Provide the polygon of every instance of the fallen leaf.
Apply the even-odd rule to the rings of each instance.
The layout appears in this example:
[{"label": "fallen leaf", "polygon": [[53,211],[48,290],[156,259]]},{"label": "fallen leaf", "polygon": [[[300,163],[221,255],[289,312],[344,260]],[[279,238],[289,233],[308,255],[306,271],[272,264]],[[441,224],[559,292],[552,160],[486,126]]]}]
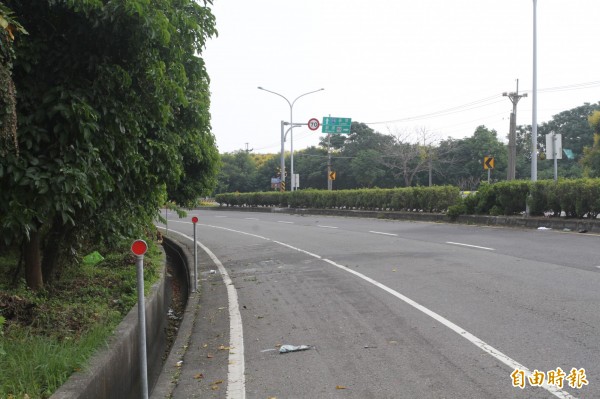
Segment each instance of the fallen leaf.
[{"label": "fallen leaf", "polygon": [[212,359],[214,356],[213,355],[209,353],[208,355],[207,353],[207,358]]},{"label": "fallen leaf", "polygon": [[221,380],[218,380],[214,382],[213,381],[212,385],[216,385],[221,384],[225,381]]},{"label": "fallen leaf", "polygon": [[339,390],[348,389],[344,386],[337,385],[336,388],[337,389]]},{"label": "fallen leaf", "polygon": [[211,386],[211,388],[213,391],[218,390],[219,390],[219,386],[218,385],[215,385]]},{"label": "fallen leaf", "polygon": [[397,270],[395,269],[393,269],[392,272],[397,272]]},{"label": "fallen leaf", "polygon": [[201,373],[199,373],[195,375],[194,378],[197,379],[203,379],[204,377],[205,376]]},{"label": "fallen leaf", "polygon": [[207,348],[208,347],[208,343],[207,345],[206,343],[202,345],[202,348]]},{"label": "fallen leaf", "polygon": [[223,345],[222,345],[217,349],[222,350],[230,350],[230,347],[227,347]]}]

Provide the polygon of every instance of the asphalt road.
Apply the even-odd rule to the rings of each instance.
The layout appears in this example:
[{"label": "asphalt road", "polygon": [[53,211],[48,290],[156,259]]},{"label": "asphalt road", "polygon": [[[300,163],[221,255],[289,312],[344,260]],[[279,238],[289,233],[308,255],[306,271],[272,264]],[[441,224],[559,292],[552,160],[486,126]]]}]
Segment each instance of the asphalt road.
[{"label": "asphalt road", "polygon": [[[191,343],[185,364],[193,363],[199,397],[301,398],[600,398],[600,256],[599,235],[368,219],[222,211],[192,211],[186,219],[169,219],[169,230],[192,236],[191,216],[198,216],[197,240],[212,253],[213,259],[200,249],[202,290],[205,297],[203,336]],[[514,369],[545,372],[544,387],[527,380],[523,388],[512,386],[520,381]],[[232,328],[236,314],[225,294],[227,288],[235,292],[241,323],[238,331]],[[279,354],[278,348],[287,344],[312,346],[308,351]],[[224,283],[213,260],[217,259],[232,280]],[[555,373],[561,368],[565,377],[548,383],[549,371]],[[221,349],[229,349],[229,357],[214,348],[215,357],[207,352],[220,342]],[[183,393],[186,382],[182,380],[180,397],[191,397],[189,389]],[[239,344],[231,345],[239,332]]]}]

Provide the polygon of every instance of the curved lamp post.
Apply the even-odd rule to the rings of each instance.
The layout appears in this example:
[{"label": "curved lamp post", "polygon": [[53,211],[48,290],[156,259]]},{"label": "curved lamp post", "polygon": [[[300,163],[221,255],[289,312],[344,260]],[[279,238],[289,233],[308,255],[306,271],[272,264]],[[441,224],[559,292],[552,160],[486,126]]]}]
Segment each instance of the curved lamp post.
[{"label": "curved lamp post", "polygon": [[[300,98],[309,94],[315,93],[324,90],[324,88],[317,89],[300,95],[291,102],[284,96],[281,94],[264,88],[259,86],[258,89],[274,94],[284,99],[288,104],[290,108],[290,124],[289,122],[290,130],[291,152],[291,166],[290,170],[291,176],[291,181],[294,181],[294,166],[293,157],[294,153],[293,146],[293,107],[296,101]],[[282,136],[281,138],[282,142],[281,161],[282,165],[281,170],[282,175],[281,178],[283,179],[285,178],[284,171],[284,144],[285,136],[282,132]],[[291,191],[295,190],[294,184],[291,184]]]}]

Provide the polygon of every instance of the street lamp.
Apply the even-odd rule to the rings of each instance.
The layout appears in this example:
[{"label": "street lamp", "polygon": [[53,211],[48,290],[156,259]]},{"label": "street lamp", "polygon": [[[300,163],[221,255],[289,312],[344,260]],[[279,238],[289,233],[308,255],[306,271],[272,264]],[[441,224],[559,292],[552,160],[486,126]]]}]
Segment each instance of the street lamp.
[{"label": "street lamp", "polygon": [[537,181],[537,14],[536,8],[537,4],[537,0],[533,0],[533,72],[532,105],[532,136],[531,141],[532,145],[531,160],[531,181]]},{"label": "street lamp", "polygon": [[[291,102],[284,96],[281,94],[264,88],[259,86],[258,89],[274,94],[286,100],[290,108],[290,120],[289,124],[290,128],[291,154],[291,187],[291,191],[294,191],[295,188],[293,183],[295,182],[294,173],[294,166],[293,157],[294,153],[293,146],[293,127],[295,127],[293,123],[293,107],[296,101],[300,98],[306,95],[325,90],[322,88],[302,94],[296,98]],[[284,171],[284,144],[285,136],[283,133],[283,127],[282,129],[282,144],[281,161],[282,165],[281,170],[282,175],[281,178],[283,179],[285,178]]]}]

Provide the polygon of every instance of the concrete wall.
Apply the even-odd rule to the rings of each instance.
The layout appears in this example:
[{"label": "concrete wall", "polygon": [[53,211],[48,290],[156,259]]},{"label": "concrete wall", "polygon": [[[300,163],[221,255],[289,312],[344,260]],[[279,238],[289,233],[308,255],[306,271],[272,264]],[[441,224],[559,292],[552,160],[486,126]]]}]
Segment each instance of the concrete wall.
[{"label": "concrete wall", "polygon": [[[138,328],[137,304],[119,325],[109,343],[108,348],[102,350],[92,358],[90,364],[83,371],[74,373],[63,386],[52,395],[50,399],[118,399],[137,398],[141,397],[141,389],[139,361]],[[166,348],[166,335],[168,300],[165,267],[158,282],[152,286],[149,294],[146,298],[146,328],[148,371],[148,377],[150,390],[156,381],[162,369],[162,361]]]}]

